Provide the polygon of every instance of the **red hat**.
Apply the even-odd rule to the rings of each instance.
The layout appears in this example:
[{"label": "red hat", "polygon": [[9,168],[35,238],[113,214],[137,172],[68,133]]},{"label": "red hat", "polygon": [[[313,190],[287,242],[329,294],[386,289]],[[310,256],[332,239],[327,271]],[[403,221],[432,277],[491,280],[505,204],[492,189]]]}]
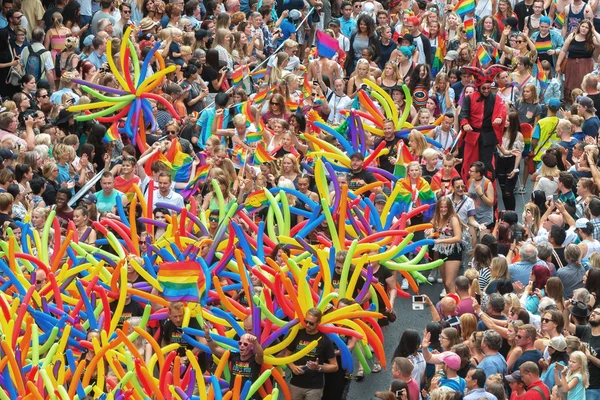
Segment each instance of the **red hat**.
[{"label": "red hat", "polygon": [[475,80],[475,84],[478,88],[485,83],[489,83],[493,82],[497,74],[508,69],[505,65],[495,64],[490,66],[484,70],[480,68],[468,66],[462,67],[460,71],[466,71],[470,73],[474,76]]}]

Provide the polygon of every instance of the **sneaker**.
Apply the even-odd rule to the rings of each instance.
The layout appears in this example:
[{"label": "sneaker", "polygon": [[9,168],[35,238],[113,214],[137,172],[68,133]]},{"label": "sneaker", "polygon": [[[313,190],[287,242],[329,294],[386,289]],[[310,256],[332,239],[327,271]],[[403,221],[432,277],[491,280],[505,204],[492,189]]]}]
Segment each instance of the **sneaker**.
[{"label": "sneaker", "polygon": [[364,378],[364,370],[361,369],[356,373],[355,378],[358,381],[362,381]]},{"label": "sneaker", "polygon": [[377,373],[381,372],[381,368],[382,369],[380,364],[377,363],[376,362],[371,370],[372,373]]},{"label": "sneaker", "polygon": [[432,283],[437,282],[435,281],[439,279],[440,276],[438,267],[437,269],[436,267],[435,269],[431,270],[429,275],[428,276],[428,281]]},{"label": "sneaker", "polygon": [[442,278],[441,277],[437,279],[437,283],[440,284],[444,283],[443,282]]},{"label": "sneaker", "polygon": [[404,278],[402,281],[401,285],[401,289],[403,290],[407,290],[409,289],[409,285],[407,280]]},{"label": "sneaker", "polygon": [[522,186],[516,190],[515,193],[520,194],[525,194],[526,192],[526,187],[524,186]]},{"label": "sneaker", "polygon": [[446,296],[447,294],[446,289],[444,289],[440,294],[440,298],[442,298]]}]

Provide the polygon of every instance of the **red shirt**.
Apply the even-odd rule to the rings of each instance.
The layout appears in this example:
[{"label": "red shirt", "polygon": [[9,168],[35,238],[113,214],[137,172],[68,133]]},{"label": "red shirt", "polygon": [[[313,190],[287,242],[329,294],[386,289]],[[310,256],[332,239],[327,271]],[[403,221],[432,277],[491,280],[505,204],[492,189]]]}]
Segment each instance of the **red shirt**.
[{"label": "red shirt", "polygon": [[420,389],[419,384],[415,380],[411,378],[410,380],[406,382],[408,387],[408,391],[411,399],[419,399],[420,393]]},{"label": "red shirt", "polygon": [[544,400],[540,393],[532,388],[535,386],[539,387],[546,396],[546,400],[550,400],[550,392],[547,386],[539,379],[538,381],[531,384],[525,394],[522,398],[524,400]]}]

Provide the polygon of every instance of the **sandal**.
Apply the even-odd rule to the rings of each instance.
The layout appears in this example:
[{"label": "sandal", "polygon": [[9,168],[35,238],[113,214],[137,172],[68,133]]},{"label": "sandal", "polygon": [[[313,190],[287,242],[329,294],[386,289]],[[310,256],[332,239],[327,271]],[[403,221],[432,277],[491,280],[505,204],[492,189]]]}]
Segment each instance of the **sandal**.
[{"label": "sandal", "polygon": [[381,368],[382,369],[380,364],[377,363],[376,362],[371,370],[372,373],[377,373],[381,372]]},{"label": "sandal", "polygon": [[362,381],[364,378],[364,370],[360,369],[362,370],[360,370],[356,373],[355,377],[357,381]]}]

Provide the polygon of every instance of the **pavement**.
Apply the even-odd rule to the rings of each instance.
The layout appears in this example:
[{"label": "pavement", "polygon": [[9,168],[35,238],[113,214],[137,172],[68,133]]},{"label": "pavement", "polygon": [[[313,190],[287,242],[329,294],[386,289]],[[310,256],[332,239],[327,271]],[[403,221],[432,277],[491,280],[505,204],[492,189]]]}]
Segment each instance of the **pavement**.
[{"label": "pavement", "polygon": [[[403,331],[408,328],[415,329],[421,333],[425,328],[426,324],[432,320],[428,306],[423,310],[416,311],[412,309],[412,298],[398,298],[395,302],[395,309],[398,318],[394,323],[389,325],[384,332],[384,348],[387,359],[387,370],[383,370],[379,373],[375,374],[366,375],[362,381],[352,381],[349,392],[348,400],[367,400],[372,398],[375,392],[387,390],[392,380],[391,371],[392,356],[398,344]],[[433,284],[422,284],[419,288],[420,293],[428,295],[432,300],[436,302],[440,299],[439,295],[443,289],[443,285],[435,283]],[[524,206],[529,200],[533,185],[530,181],[527,187],[528,190],[526,195],[515,194],[516,202],[516,210],[519,216],[522,214]],[[501,196],[499,196],[500,209],[504,209],[502,202]],[[412,295],[412,290],[407,290]],[[355,372],[357,365],[355,361]]]}]

